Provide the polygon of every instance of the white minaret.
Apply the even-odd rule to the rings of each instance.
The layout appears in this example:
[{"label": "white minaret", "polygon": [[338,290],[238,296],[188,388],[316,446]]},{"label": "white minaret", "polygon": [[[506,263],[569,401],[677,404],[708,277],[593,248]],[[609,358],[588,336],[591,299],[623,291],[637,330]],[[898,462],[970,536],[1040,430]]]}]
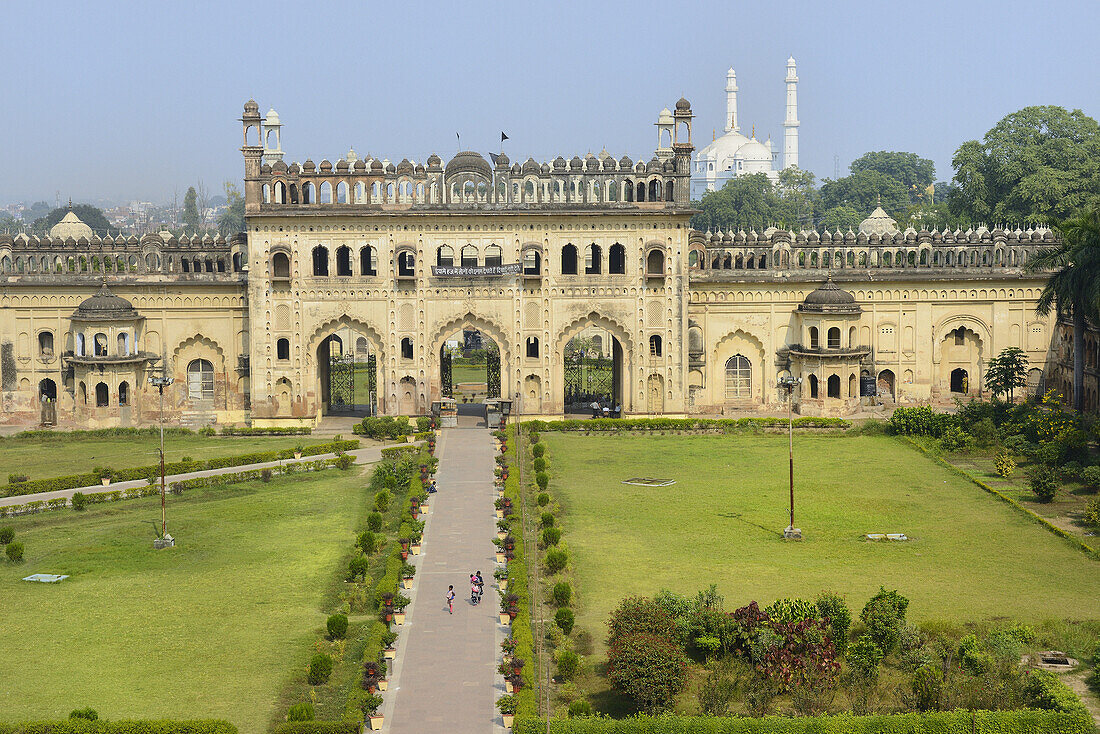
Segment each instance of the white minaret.
[{"label": "white minaret", "polygon": [[727,83],[726,87],[727,97],[727,115],[726,119],[725,132],[739,132],[739,126],[737,122],[737,89],[735,73],[731,66],[727,73]]},{"label": "white minaret", "polygon": [[[281,148],[281,122],[276,111],[272,107],[262,123],[261,138],[263,149],[263,163],[270,164],[283,160],[283,152]],[[274,133],[274,147],[272,147],[271,133]]]},{"label": "white minaret", "polygon": [[797,115],[797,86],[798,78],[796,74],[796,62],[792,55],[787,61],[786,88],[786,115],[784,125],[785,130],[783,167],[798,167],[798,131],[799,123]]}]

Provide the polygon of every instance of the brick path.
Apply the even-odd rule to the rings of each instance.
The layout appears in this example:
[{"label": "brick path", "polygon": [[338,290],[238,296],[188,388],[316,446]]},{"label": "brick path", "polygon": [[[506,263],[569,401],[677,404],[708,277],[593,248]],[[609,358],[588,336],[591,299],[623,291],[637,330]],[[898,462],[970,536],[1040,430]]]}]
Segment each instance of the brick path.
[{"label": "brick path", "polygon": [[[489,733],[502,730],[494,701],[502,694],[496,670],[500,636],[498,618],[499,598],[493,578],[495,525],[493,476],[495,445],[489,430],[474,428],[457,428],[444,430],[438,445],[438,493],[432,496],[412,595],[405,626],[400,631],[397,657],[384,707],[385,729],[395,734]],[[469,575],[479,569],[487,582],[482,604],[476,607],[470,604]],[[448,584],[454,584],[456,595],[453,615],[448,614],[444,597]]]}]

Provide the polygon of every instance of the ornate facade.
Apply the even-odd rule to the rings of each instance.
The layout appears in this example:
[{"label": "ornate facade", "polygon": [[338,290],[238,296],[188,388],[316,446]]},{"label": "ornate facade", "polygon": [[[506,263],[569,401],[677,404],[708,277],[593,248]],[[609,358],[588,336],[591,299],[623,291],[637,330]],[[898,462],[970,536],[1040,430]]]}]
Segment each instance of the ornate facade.
[{"label": "ornate facade", "polygon": [[187,425],[251,421],[255,426],[310,423],[339,409],[409,415],[425,413],[451,389],[444,344],[475,328],[499,350],[499,393],[520,415],[561,416],[580,374],[565,353],[572,336],[595,333],[612,364],[607,396],[630,416],[780,409],[784,399],[777,382],[787,375],[802,379],[793,401],[803,414],[840,415],[891,402],[948,401],[955,395],[980,393],[986,360],[1008,346],[1023,347],[1035,369],[1034,389],[1041,385],[1054,324],[1033,312],[1044,279],[1021,268],[1033,251],[1054,240],[1050,230],[901,231],[879,210],[857,232],[696,232],[691,229],[692,109],[684,99],[658,116],[658,146],[648,163],[605,154],[518,163],[464,151],[445,162],[433,154],[423,164],[359,158],[353,151],[337,162],[284,163],[279,116],[248,102],[243,117],[247,235],[229,240],[151,235],[141,238],[98,238],[69,220],[54,238],[0,237],[0,386],[6,423],[94,426],[151,423],[158,415],[157,391],[147,379],[163,372],[176,380],[165,392],[165,416]]}]

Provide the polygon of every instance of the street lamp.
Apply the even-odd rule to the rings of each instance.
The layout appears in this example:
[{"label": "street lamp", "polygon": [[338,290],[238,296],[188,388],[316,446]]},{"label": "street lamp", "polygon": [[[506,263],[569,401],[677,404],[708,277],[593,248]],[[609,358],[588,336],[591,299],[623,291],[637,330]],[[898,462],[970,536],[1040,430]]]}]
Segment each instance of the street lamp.
[{"label": "street lamp", "polygon": [[794,492],[793,469],[793,419],[792,415],[793,393],[795,389],[801,382],[801,378],[795,378],[789,375],[779,379],[778,386],[786,391],[788,412],[789,444],[789,475],[790,509],[790,525],[784,530],[783,537],[789,540],[802,540],[802,531],[794,526]]},{"label": "street lamp", "polygon": [[162,504],[162,524],[160,536],[154,540],[154,547],[158,549],[174,546],[174,539],[166,533],[166,493],[164,447],[163,398],[163,392],[165,387],[169,386],[174,382],[174,378],[166,375],[162,366],[160,374],[154,374],[149,377],[149,383],[158,389],[159,395],[160,453],[161,496]]}]

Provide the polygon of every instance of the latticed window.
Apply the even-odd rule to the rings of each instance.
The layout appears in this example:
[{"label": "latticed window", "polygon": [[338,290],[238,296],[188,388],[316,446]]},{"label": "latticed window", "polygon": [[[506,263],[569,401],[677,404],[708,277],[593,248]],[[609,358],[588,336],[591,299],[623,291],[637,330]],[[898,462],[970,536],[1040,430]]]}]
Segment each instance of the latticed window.
[{"label": "latticed window", "polygon": [[196,359],[189,363],[187,369],[187,375],[188,395],[189,399],[209,400],[214,398],[214,373],[212,364],[208,361],[203,359]]},{"label": "latticed window", "polygon": [[744,356],[739,354],[731,357],[727,360],[725,368],[725,399],[728,401],[751,398],[751,362]]}]

